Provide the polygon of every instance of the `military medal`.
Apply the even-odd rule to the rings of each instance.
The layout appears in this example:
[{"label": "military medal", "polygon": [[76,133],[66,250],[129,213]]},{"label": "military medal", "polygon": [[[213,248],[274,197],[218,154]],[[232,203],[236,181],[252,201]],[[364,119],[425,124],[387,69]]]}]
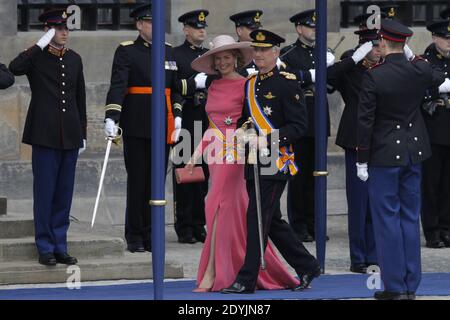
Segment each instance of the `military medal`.
[{"label": "military medal", "polygon": [[224,123],[228,126],[230,126],[232,124],[232,120],[230,116],[228,116],[224,121]]},{"label": "military medal", "polygon": [[264,111],[263,109],[264,113],[268,116],[271,116],[272,112],[272,108],[268,106],[264,107]]}]

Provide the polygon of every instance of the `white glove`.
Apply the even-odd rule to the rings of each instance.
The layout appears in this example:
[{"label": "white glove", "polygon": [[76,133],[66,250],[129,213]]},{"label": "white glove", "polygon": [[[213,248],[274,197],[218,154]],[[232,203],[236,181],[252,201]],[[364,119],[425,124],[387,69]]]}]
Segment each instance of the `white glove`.
[{"label": "white glove", "polygon": [[367,163],[356,163],[357,171],[357,175],[360,180],[364,181],[364,182],[368,180],[369,176],[368,171],[368,167]]},{"label": "white glove", "polygon": [[115,123],[113,119],[108,118],[105,120],[105,124],[104,131],[107,137],[116,137],[118,132],[118,127]]},{"label": "white glove", "polygon": [[309,71],[311,75],[312,82],[315,83],[315,69],[310,69]]},{"label": "white glove", "polygon": [[205,89],[206,87],[206,83],[207,75],[204,73],[198,73],[195,77],[194,79],[196,84],[196,89]]},{"label": "white glove", "polygon": [[360,46],[354,53],[351,58],[354,60],[355,64],[359,63],[360,61],[364,59],[369,52],[373,49],[373,43],[370,41],[368,41]]},{"label": "white glove", "polygon": [[86,139],[83,139],[83,147],[79,149],[78,155],[81,155],[86,149],[86,144],[87,146]]},{"label": "white glove", "polygon": [[48,46],[51,41],[55,35],[55,29],[53,28],[51,28],[42,36],[36,44],[43,50],[46,46]]},{"label": "white glove", "polygon": [[415,56],[413,52],[407,44],[405,44],[404,49],[404,54],[407,59],[411,61],[412,60],[413,60]]},{"label": "white glove", "polygon": [[449,93],[450,91],[450,79],[448,78],[446,78],[444,82],[439,86],[439,93]]},{"label": "white glove", "polygon": [[174,136],[174,140],[176,143],[179,139],[180,133],[181,133],[182,123],[182,118],[180,117],[175,117],[174,122],[175,131]]},{"label": "white glove", "polygon": [[280,58],[277,58],[276,64],[278,69],[280,69],[282,65],[282,62]]},{"label": "white glove", "polygon": [[335,57],[331,52],[327,52],[326,57],[327,67],[328,67],[332,66],[335,62]]},{"label": "white glove", "polygon": [[254,68],[247,68],[246,70],[249,75],[251,75],[259,72]]}]

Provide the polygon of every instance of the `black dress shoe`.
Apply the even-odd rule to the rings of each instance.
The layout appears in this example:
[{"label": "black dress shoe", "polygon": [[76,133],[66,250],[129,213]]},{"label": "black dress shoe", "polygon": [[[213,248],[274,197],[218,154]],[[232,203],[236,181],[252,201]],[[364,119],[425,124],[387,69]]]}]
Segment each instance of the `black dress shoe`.
[{"label": "black dress shoe", "polygon": [[365,264],[352,264],[350,268],[350,271],[354,273],[358,273],[365,274],[367,273],[367,265]]},{"label": "black dress shoe", "polygon": [[445,246],[446,247],[450,247],[450,235],[446,235],[448,234],[441,236],[441,239]]},{"label": "black dress shoe", "polygon": [[206,235],[207,235],[205,230],[203,229],[204,230],[194,231],[193,233],[193,237],[199,242],[200,242],[204,243],[206,239]]},{"label": "black dress shoe", "polygon": [[309,288],[311,283],[315,277],[316,278],[319,277],[321,273],[321,270],[319,266],[314,272],[305,274],[299,275],[300,284],[291,290],[294,291],[302,291]]},{"label": "black dress shoe", "polygon": [[178,242],[180,243],[184,243],[193,244],[197,242],[197,239],[192,236],[179,236],[178,238]]},{"label": "black dress shoe", "polygon": [[407,292],[407,296],[408,300],[414,300],[416,299],[416,295],[415,292]]},{"label": "black dress shoe", "polygon": [[73,257],[66,253],[55,253],[55,256],[57,263],[69,265],[74,265],[78,263],[77,259],[74,257]]},{"label": "black dress shoe", "polygon": [[132,253],[142,253],[147,252],[142,244],[128,244],[126,249]]},{"label": "black dress shoe", "polygon": [[57,262],[53,253],[48,253],[50,254],[39,255],[39,263],[46,266],[54,266],[58,263]]},{"label": "black dress shoe", "polygon": [[222,289],[220,292],[226,294],[250,294],[254,293],[254,289],[251,289],[238,282],[234,282],[230,287]]},{"label": "black dress shoe", "polygon": [[426,241],[426,246],[427,248],[431,248],[435,249],[444,248],[445,246],[444,242],[438,239],[434,240]]},{"label": "black dress shoe", "polygon": [[304,243],[310,242],[314,242],[314,238],[309,234],[305,233],[297,233],[296,235],[300,242],[306,242]]},{"label": "black dress shoe", "polygon": [[152,249],[151,242],[144,242],[144,250],[148,252],[152,252]]},{"label": "black dress shoe", "polygon": [[375,291],[374,298],[377,300],[408,300],[408,298],[409,298],[407,293],[403,293],[384,291],[377,291],[376,293]]}]

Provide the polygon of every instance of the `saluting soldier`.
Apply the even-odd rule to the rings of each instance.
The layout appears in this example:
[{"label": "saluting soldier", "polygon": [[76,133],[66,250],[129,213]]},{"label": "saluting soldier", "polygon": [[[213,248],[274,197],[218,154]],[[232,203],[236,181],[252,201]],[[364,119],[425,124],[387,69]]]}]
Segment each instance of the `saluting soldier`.
[{"label": "saluting soldier", "polygon": [[327,78],[329,84],[339,91],[344,101],[345,105],[337,133],[336,144],[345,150],[346,190],[348,213],[348,230],[351,266],[350,271],[358,273],[366,273],[368,266],[377,265],[376,249],[369,203],[367,184],[356,177],[356,154],[357,140],[356,133],[357,111],[363,76],[368,70],[379,62],[381,55],[378,44],[378,30],[365,28],[354,32],[359,36],[359,45],[354,49],[348,50],[342,55],[341,60],[329,68]]},{"label": "saluting soldier", "polygon": [[420,241],[419,222],[421,203],[421,163],[432,155],[427,132],[420,107],[425,91],[430,87],[440,85],[444,79],[444,75],[433,70],[429,63],[420,58],[410,61],[405,56],[404,47],[406,39],[412,36],[413,32],[396,20],[382,20],[380,32],[380,48],[385,61],[367,71],[364,75],[359,100],[357,130],[357,174],[360,179],[367,182],[377,250],[377,256],[385,291],[376,292],[374,298],[383,300],[414,299],[421,277]]},{"label": "saluting soldier", "polygon": [[[320,276],[320,268],[316,260],[296,237],[294,231],[282,218],[280,207],[280,198],[284,190],[287,180],[297,173],[292,144],[306,132],[307,126],[307,119],[305,102],[297,80],[294,74],[279,71],[276,62],[280,52],[280,46],[285,40],[281,37],[269,31],[260,29],[252,32],[251,36],[255,52],[255,60],[259,70],[259,74],[252,75],[246,83],[246,95],[243,108],[242,117],[237,124],[239,128],[251,117],[260,135],[257,142],[260,152],[268,151],[267,147],[273,144],[277,154],[273,156],[270,164],[263,164],[259,155],[258,159],[260,190],[256,190],[254,180],[252,165],[247,163],[245,167],[245,175],[249,200],[247,215],[247,240],[245,261],[234,282],[230,287],[223,289],[221,293],[254,293],[260,266],[260,246],[258,238],[257,201],[256,193],[260,191],[263,237],[264,249],[269,237],[285,259],[295,270],[299,277],[301,283],[292,290],[298,291],[306,289],[314,278]],[[266,172],[269,166],[274,166],[276,161],[276,168],[275,173]],[[278,141],[271,136],[274,132],[278,133]],[[264,156],[270,156],[270,152]]]},{"label": "saluting soldier", "polygon": [[[151,251],[151,209],[149,203],[151,195],[151,111],[152,107],[151,102],[152,87],[151,70],[152,34],[152,23],[151,4],[140,4],[129,15],[135,19],[139,35],[136,40],[121,43],[115,53],[112,69],[111,84],[106,100],[105,115],[105,132],[108,137],[116,137],[119,124],[123,132],[124,157],[127,174],[127,207],[125,223],[125,236],[129,252],[140,252]],[[167,127],[166,160],[167,164],[168,150],[170,145],[177,140],[181,126],[182,107],[180,94],[173,90],[176,79],[177,66],[174,59],[172,47],[166,44],[166,59],[165,63],[166,77],[166,111]]]},{"label": "saluting soldier", "polygon": [[[262,27],[261,18],[262,20],[263,10],[249,10],[230,15],[229,19],[235,23],[235,28],[238,39],[238,42],[248,41],[252,41],[250,34],[253,31],[258,29]],[[254,61],[241,69],[240,74],[245,77],[258,71],[257,67]]]},{"label": "saluting soldier", "polygon": [[423,57],[427,59],[432,65],[444,72],[446,79],[442,85],[429,88],[425,96],[423,115],[427,126],[431,144],[432,155],[430,159],[426,160],[423,165],[423,181],[422,190],[423,194],[422,225],[426,241],[426,247],[434,248],[450,247],[450,128],[450,79],[450,20],[428,24],[427,29],[432,33],[433,43],[426,50]]},{"label": "saluting soldier", "polygon": [[[182,45],[174,48],[174,54],[178,69],[178,77],[181,82],[181,93],[184,99],[182,128],[187,130],[190,134],[190,139],[191,151],[195,149],[200,140],[194,140],[195,136],[194,126],[201,123],[202,137],[208,123],[205,111],[206,98],[205,81],[206,75],[194,71],[191,66],[191,62],[209,50],[202,46],[207,36],[206,29],[207,25],[206,18],[209,14],[208,10],[201,9],[188,12],[180,16],[177,20],[184,25],[183,29],[186,39]],[[175,211],[175,229],[180,243],[194,243],[198,241],[204,242],[206,237],[205,224],[205,211],[204,202],[208,189],[208,185],[207,178],[205,182],[185,184],[176,184],[175,175],[173,171],[173,176]],[[202,89],[197,89],[199,83],[203,78]],[[207,173],[207,165],[203,164],[203,170]],[[181,164],[176,167],[182,167],[185,165]],[[182,156],[182,150],[179,155]]]},{"label": "saluting soldier", "polygon": [[11,62],[9,68],[15,76],[26,75],[30,84],[32,96],[26,119],[22,142],[32,146],[32,168],[34,181],[33,186],[35,237],[40,263],[49,266],[57,263],[76,264],[78,260],[67,253],[67,233],[69,226],[69,216],[73,194],[75,171],[78,155],[86,148],[86,135],[87,127],[85,86],[82,59],[76,52],[66,47],[69,34],[66,10],[58,9],[45,12],[39,16],[39,21],[43,22],[45,34],[35,45],[23,52]]},{"label": "saluting soldier", "polygon": [[0,63],[0,89],[6,89],[13,85],[15,80],[14,77],[14,76],[8,69],[5,65]]},{"label": "saluting soldier", "polygon": [[[301,137],[294,145],[295,153],[300,156],[296,157],[297,165],[302,169],[288,185],[288,194],[287,201],[289,221],[299,238],[303,242],[313,242],[315,230],[314,223],[314,176],[313,176],[315,157],[315,130],[314,126],[315,118],[315,92],[314,88],[315,76],[315,58],[314,54],[316,18],[315,10],[311,9],[299,13],[291,17],[290,20],[295,26],[298,36],[298,40],[293,44],[282,49],[280,58],[286,64],[288,69],[293,71],[297,76],[305,93],[308,115],[308,126],[306,134]],[[334,64],[334,56],[328,52],[327,55],[327,66]],[[329,114],[327,105],[328,131],[329,133]]]}]

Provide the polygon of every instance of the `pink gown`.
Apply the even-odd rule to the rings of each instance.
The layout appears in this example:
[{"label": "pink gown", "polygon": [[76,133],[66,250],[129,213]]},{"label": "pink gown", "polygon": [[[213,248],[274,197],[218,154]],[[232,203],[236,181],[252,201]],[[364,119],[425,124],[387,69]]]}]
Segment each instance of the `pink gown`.
[{"label": "pink gown", "polygon": [[[227,163],[225,159],[222,164],[212,163],[208,164],[210,175],[210,187],[205,202],[206,226],[208,231],[206,240],[202,251],[197,278],[197,286],[202,282],[210,257],[210,249],[214,219],[217,219],[215,238],[215,280],[211,291],[218,291],[231,285],[234,281],[244,261],[246,248],[246,212],[248,204],[248,198],[244,176],[244,165],[240,163]],[[244,97],[244,87],[246,79],[221,79],[213,81],[208,90],[206,109],[208,116],[225,135],[226,130],[235,130],[237,121],[241,116]],[[265,252],[265,259],[267,266],[266,271],[260,271],[257,282],[257,289],[282,289],[293,287],[298,284],[298,280],[291,275],[277,256],[269,242]],[[215,137],[207,139],[205,134],[197,150],[206,154],[214,154],[214,152],[205,152],[220,140]]]}]

